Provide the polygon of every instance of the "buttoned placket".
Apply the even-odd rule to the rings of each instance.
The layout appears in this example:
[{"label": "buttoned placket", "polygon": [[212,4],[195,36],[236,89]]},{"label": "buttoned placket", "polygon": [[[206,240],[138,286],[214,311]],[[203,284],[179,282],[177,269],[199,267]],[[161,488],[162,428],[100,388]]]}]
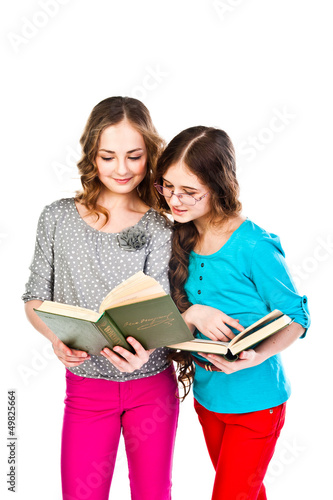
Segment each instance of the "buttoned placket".
[{"label": "buttoned placket", "polygon": [[199,281],[202,283],[199,283],[200,288],[197,290],[197,294],[200,295],[201,295],[203,286],[203,282],[204,278],[203,274],[205,263],[203,262],[200,263],[199,274]]}]

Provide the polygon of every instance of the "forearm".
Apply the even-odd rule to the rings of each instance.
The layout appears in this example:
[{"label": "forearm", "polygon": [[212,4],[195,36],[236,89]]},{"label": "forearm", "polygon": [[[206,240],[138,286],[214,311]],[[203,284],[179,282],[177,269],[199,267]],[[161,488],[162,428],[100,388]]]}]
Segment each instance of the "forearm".
[{"label": "forearm", "polygon": [[56,356],[68,368],[72,368],[78,366],[90,358],[90,357],[86,352],[69,348],[57,337],[38,316],[33,309],[38,307],[43,302],[39,300],[33,300],[25,303],[25,311],[28,319],[35,329],[39,332],[51,342]]},{"label": "forearm", "polygon": [[294,322],[279,332],[273,335],[260,343],[258,347],[254,348],[256,353],[263,357],[263,361],[283,351],[293,343],[304,333],[305,329],[299,324]]},{"label": "forearm", "polygon": [[25,309],[26,315],[29,321],[35,329],[53,343],[57,337],[55,335],[39,317],[33,309],[39,307],[43,302],[39,300],[32,300],[25,303]]}]

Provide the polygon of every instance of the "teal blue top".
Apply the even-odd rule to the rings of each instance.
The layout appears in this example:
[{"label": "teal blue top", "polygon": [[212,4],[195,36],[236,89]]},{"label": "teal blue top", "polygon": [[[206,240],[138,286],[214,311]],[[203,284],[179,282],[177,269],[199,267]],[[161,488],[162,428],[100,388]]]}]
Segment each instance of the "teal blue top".
[{"label": "teal blue top", "polygon": [[[279,309],[307,329],[311,325],[306,296],[299,296],[285,262],[285,256],[278,236],[269,233],[247,219],[238,228],[220,250],[210,255],[200,255],[191,251],[189,262],[189,274],[185,289],[191,303],[212,306],[239,320],[241,325],[247,327],[274,309]],[[266,409],[282,404],[289,398],[291,391],[290,384],[282,364],[280,354],[273,356],[257,366],[239,371],[229,375],[218,372],[208,372],[197,364],[193,389],[195,399],[208,410],[220,413],[244,413]],[[196,332],[197,338],[207,338],[199,332]]]}]

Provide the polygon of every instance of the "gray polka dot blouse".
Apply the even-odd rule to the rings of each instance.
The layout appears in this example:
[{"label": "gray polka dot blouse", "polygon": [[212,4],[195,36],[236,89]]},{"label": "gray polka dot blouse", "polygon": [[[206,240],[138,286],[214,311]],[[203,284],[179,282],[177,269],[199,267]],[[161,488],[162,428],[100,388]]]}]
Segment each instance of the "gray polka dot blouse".
[{"label": "gray polka dot blouse", "polygon": [[[79,215],[73,198],[64,198],[45,207],[39,219],[34,256],[30,269],[31,273],[22,299],[26,302],[35,299],[57,301],[98,311],[100,303],[109,291],[136,272],[141,271],[155,278],[163,287],[169,293],[168,266],[170,255],[171,225],[153,209],[149,209],[137,224],[119,233],[108,233],[97,230],[88,225]],[[167,360],[168,348],[161,348],[155,350],[142,368],[131,373],[122,373],[107,360],[101,356],[93,356],[78,367],[69,368],[74,374],[85,377],[122,381],[131,380],[154,375],[164,370],[169,364]]]}]

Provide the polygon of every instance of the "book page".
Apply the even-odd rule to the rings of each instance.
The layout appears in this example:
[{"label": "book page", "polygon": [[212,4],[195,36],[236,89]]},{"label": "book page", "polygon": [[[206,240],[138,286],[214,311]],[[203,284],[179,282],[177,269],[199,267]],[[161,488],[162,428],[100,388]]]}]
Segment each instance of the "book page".
[{"label": "book page", "polygon": [[144,274],[142,271],[140,271],[113,289],[103,300],[100,306],[99,311],[101,312],[114,306],[123,304],[123,305],[150,299],[151,298],[162,296],[166,294],[161,285],[153,278]]},{"label": "book page", "polygon": [[104,303],[103,306],[104,309],[99,312],[103,312],[106,310],[114,308],[118,306],[123,306],[135,303],[147,301],[155,298],[165,296],[165,292],[152,293],[151,294],[152,290],[149,290],[149,294],[147,296],[146,290],[145,290],[141,292],[137,292],[129,296],[123,297],[125,298],[120,298],[117,300],[112,300],[111,306],[107,304],[109,303]]},{"label": "book page", "polygon": [[188,351],[205,353],[226,354],[228,351],[228,342],[208,340],[202,339],[193,339],[193,340],[175,344],[167,346],[171,348]]},{"label": "book page", "polygon": [[49,301],[44,301],[36,310],[43,312],[46,312],[63,316],[95,322],[99,319],[100,313],[95,312],[95,311],[83,308],[77,306],[73,306],[66,304]]},{"label": "book page", "polygon": [[230,347],[237,343],[241,340],[260,328],[261,328],[272,321],[283,315],[283,313],[282,312],[278,310],[274,310],[257,321],[235,336],[230,342]]},{"label": "book page", "polygon": [[230,350],[233,354],[237,354],[242,351],[265,339],[281,330],[293,322],[293,321],[288,315],[283,315],[251,334],[243,338],[232,346],[230,346]]}]

